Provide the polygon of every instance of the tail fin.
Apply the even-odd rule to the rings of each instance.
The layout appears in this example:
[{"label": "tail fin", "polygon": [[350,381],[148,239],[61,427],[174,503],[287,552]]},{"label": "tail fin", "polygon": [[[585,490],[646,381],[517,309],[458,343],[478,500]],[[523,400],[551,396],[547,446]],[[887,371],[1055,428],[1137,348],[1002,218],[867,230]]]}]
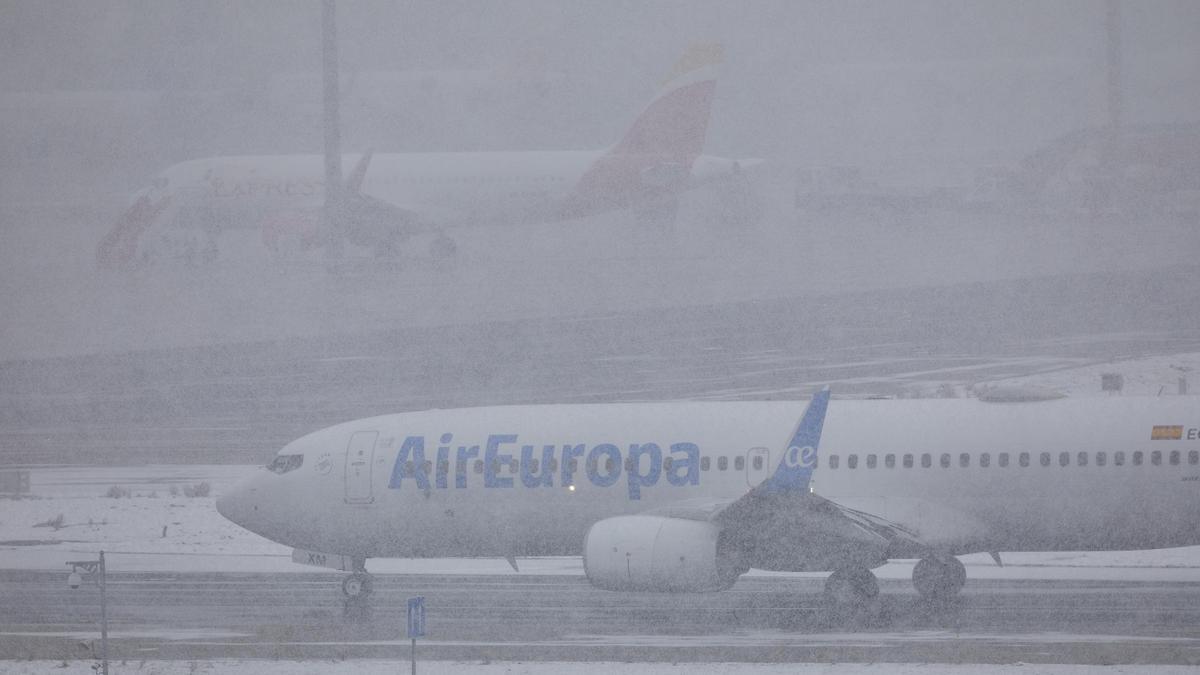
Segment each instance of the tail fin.
[{"label": "tail fin", "polygon": [[96,247],[97,262],[102,269],[114,269],[133,266],[136,262],[138,240],[170,202],[169,196],[152,199],[148,190],[136,195],[132,204],[104,236]]},{"label": "tail fin", "polygon": [[715,68],[723,60],[723,47],[719,43],[693,44],[679,59],[663,82],[657,95],[636,119],[623,138],[611,151],[615,154],[650,155],[686,159],[688,164],[703,151],[715,88],[716,77]]},{"label": "tail fin", "polygon": [[817,464],[817,452],[830,395],[830,389],[827,385],[814,395],[792,436],[790,441],[776,470],[761,486],[763,490],[779,493],[808,493],[812,473]]},{"label": "tail fin", "polygon": [[694,45],[678,60],[654,99],[637,118],[620,142],[601,155],[585,173],[563,205],[562,216],[566,218],[580,217],[625,207],[668,204],[687,186],[694,160],[703,152],[715,86],[715,67],[722,59],[723,50],[720,44]]}]

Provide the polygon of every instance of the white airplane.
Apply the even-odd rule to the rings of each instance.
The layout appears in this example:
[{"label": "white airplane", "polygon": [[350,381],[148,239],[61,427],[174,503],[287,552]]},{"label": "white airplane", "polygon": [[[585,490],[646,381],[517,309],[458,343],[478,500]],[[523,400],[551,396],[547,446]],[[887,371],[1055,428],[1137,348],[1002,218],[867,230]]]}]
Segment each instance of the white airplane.
[{"label": "white airplane", "polygon": [[320,155],[232,156],[187,161],[167,168],[133,198],[131,205],[97,247],[98,262],[104,267],[123,267],[175,261],[199,262],[216,258],[221,233],[235,229],[261,230],[264,247],[272,253],[290,253],[348,243],[373,250],[377,255],[393,255],[403,241],[416,233],[437,233],[432,251],[436,255],[452,255],[455,245],[442,231],[458,226],[562,221],[628,207],[656,217],[672,217],[680,192],[705,184],[742,175],[742,169],[761,160],[735,160],[702,154],[715,88],[715,68],[723,56],[719,45],[698,45],[685,52],[657,94],[617,144],[604,150],[586,151],[367,154],[342,157],[345,165],[355,164],[343,192],[347,204],[344,237],[322,231],[324,158]]},{"label": "white airplane", "polygon": [[831,571],[825,594],[837,605],[866,604],[879,593],[872,569],[892,558],[917,558],[912,579],[919,594],[934,601],[952,597],[965,585],[965,569],[955,555],[998,551],[1142,549],[1200,544],[1200,409],[1195,398],[1100,398],[1000,404],[976,400],[839,400],[830,404],[826,388],[815,395],[803,415],[795,402],[708,402],[490,407],[404,413],[359,420],[317,431],[284,447],[271,464],[216,501],[220,514],[254,533],[295,548],[294,560],[352,571],[342,588],[349,597],[370,592],[365,560],[374,557],[505,556],[515,568],[517,556],[582,554],[588,580],[599,588],[624,591],[694,592],[727,589],[750,568],[783,571]]}]

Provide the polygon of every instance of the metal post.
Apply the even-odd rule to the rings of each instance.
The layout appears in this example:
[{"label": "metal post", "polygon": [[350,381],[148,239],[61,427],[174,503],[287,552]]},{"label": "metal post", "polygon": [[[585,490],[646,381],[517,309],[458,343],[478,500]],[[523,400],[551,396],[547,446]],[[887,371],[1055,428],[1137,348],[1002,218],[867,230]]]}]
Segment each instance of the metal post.
[{"label": "metal post", "polygon": [[411,639],[411,671],[412,675],[416,675],[417,671],[415,655],[416,638],[415,637]]},{"label": "metal post", "polygon": [[339,98],[339,79],[336,22],[336,6],[334,0],[323,0],[322,9],[323,83],[325,176],[324,191],[325,197],[324,224],[329,237],[328,253],[333,253],[341,247],[343,235],[341,201],[342,174],[340,142]]},{"label": "metal post", "polygon": [[1122,72],[1121,7],[1120,0],[1107,0],[1106,25],[1107,38],[1106,45],[1107,67],[1107,93],[1110,130],[1114,135],[1118,133],[1122,124],[1123,102],[1122,79]]},{"label": "metal post", "polygon": [[108,652],[108,638],[106,606],[106,572],[104,552],[100,550],[99,557],[99,577],[101,608],[102,653],[102,671],[103,675],[109,675]]}]

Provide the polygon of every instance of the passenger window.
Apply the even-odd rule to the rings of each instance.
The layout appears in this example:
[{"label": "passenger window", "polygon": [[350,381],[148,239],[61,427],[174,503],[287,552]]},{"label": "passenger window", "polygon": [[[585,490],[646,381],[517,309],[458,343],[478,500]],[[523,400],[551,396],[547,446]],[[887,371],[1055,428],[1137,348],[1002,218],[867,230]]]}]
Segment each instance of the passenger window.
[{"label": "passenger window", "polygon": [[1116,451],[1114,454],[1114,465],[1119,466],[1123,466],[1125,462],[1125,455],[1123,451]]},{"label": "passenger window", "polygon": [[1162,462],[1162,455],[1161,451],[1152,451],[1150,454],[1151,464],[1156,466],[1160,466]]},{"label": "passenger window", "polygon": [[1143,463],[1143,451],[1136,451],[1132,453],[1132,464],[1135,466],[1141,466]]},{"label": "passenger window", "polygon": [[590,474],[595,474],[598,469],[598,457],[590,457],[587,461],[587,472]]},{"label": "passenger window", "polygon": [[538,473],[539,465],[539,460],[535,458],[532,458],[529,463],[528,470],[531,474]]},{"label": "passenger window", "polygon": [[744,470],[745,466],[745,460],[744,456],[736,456],[734,464],[735,470]]},{"label": "passenger window", "polygon": [[837,469],[839,462],[839,455],[831,455],[828,460],[830,469]]},{"label": "passenger window", "polygon": [[1169,457],[1169,461],[1171,465],[1176,466],[1180,464],[1180,451],[1171,451]]},{"label": "passenger window", "polygon": [[1105,466],[1107,462],[1107,457],[1106,452],[1102,451],[1096,452],[1096,466]]},{"label": "passenger window", "polygon": [[426,460],[426,461],[422,463],[422,470],[425,474],[429,474],[432,470],[432,463],[430,460]]},{"label": "passenger window", "polygon": [[637,458],[631,455],[627,457],[624,463],[624,467],[626,472],[633,472],[637,467]]},{"label": "passenger window", "polygon": [[1088,456],[1086,452],[1077,452],[1077,462],[1078,466],[1088,466]]},{"label": "passenger window", "polygon": [[673,457],[665,457],[663,461],[663,469],[666,471],[670,471],[673,466]]},{"label": "passenger window", "polygon": [[491,472],[494,474],[498,474],[501,470],[501,463],[499,459],[493,459],[491,463]]},{"label": "passenger window", "polygon": [[444,474],[448,473],[449,469],[449,460],[439,460],[438,465],[438,474]]},{"label": "passenger window", "polygon": [[1051,463],[1051,456],[1049,452],[1040,453],[1040,464],[1044,467],[1048,467]]},{"label": "passenger window", "polygon": [[921,457],[921,464],[922,468],[930,468],[932,465],[932,458],[931,454],[927,453],[923,453]]},{"label": "passenger window", "polygon": [[556,472],[558,469],[558,460],[552,456],[547,463],[547,470],[550,472]]},{"label": "passenger window", "polygon": [[701,465],[700,467],[702,471],[710,471],[710,458],[707,456],[701,458]]},{"label": "passenger window", "polygon": [[903,468],[913,468],[914,464],[914,456],[911,454],[905,454],[903,457]]},{"label": "passenger window", "polygon": [[1200,451],[1194,450],[1189,451],[1188,460],[1189,465],[1195,465],[1200,464]]},{"label": "passenger window", "polygon": [[895,466],[895,454],[886,454],[884,459],[885,467],[892,470]]},{"label": "passenger window", "polygon": [[866,456],[866,464],[867,468],[872,469],[876,468],[877,464],[877,456],[874,454],[870,454]]},{"label": "passenger window", "polygon": [[753,457],[752,465],[754,470],[762,470],[763,466],[763,458],[760,454]]},{"label": "passenger window", "polygon": [[949,468],[951,464],[951,457],[949,453],[943,453],[940,458],[940,466],[943,468]]},{"label": "passenger window", "polygon": [[969,467],[970,463],[970,457],[968,453],[961,453],[959,459],[960,467],[965,468]]},{"label": "passenger window", "polygon": [[1030,456],[1028,452],[1021,452],[1018,457],[1018,462],[1021,467],[1028,467],[1030,463]]},{"label": "passenger window", "polygon": [[1060,467],[1067,467],[1069,464],[1070,455],[1069,452],[1060,452],[1059,457],[1059,461]]},{"label": "passenger window", "polygon": [[465,476],[468,471],[468,467],[467,463],[463,462],[456,462],[455,469],[456,475],[461,476]]},{"label": "passenger window", "polygon": [[474,469],[476,474],[483,474],[483,460],[476,459],[474,463]]},{"label": "passenger window", "polygon": [[717,466],[719,471],[724,471],[728,469],[728,457],[722,456],[718,457]]},{"label": "passenger window", "polygon": [[986,453],[982,453],[979,459],[979,466],[982,468],[988,468],[990,465],[990,457],[989,453],[984,452]]},{"label": "passenger window", "polygon": [[611,474],[614,469],[614,462],[611,456],[610,457],[606,457],[605,462],[605,472]]},{"label": "passenger window", "polygon": [[998,458],[998,467],[1005,468],[1009,466],[1009,453],[999,453]]},{"label": "passenger window", "polygon": [[851,454],[847,456],[847,468],[852,469],[857,469],[858,458],[856,454]]},{"label": "passenger window", "polygon": [[518,471],[519,466],[517,460],[512,460],[508,463],[508,467],[511,473],[516,474]]},{"label": "passenger window", "polygon": [[413,460],[407,460],[404,465],[404,469],[407,475],[413,475],[415,472],[415,466]]}]

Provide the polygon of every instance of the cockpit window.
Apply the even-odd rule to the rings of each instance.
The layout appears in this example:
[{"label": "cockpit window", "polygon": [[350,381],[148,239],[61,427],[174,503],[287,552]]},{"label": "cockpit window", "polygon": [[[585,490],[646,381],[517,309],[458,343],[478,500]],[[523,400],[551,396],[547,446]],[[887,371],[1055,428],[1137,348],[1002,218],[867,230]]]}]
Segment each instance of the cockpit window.
[{"label": "cockpit window", "polygon": [[292,455],[277,455],[271,463],[267,465],[268,469],[275,473],[282,474],[292,471],[301,467],[304,457],[301,453]]}]

